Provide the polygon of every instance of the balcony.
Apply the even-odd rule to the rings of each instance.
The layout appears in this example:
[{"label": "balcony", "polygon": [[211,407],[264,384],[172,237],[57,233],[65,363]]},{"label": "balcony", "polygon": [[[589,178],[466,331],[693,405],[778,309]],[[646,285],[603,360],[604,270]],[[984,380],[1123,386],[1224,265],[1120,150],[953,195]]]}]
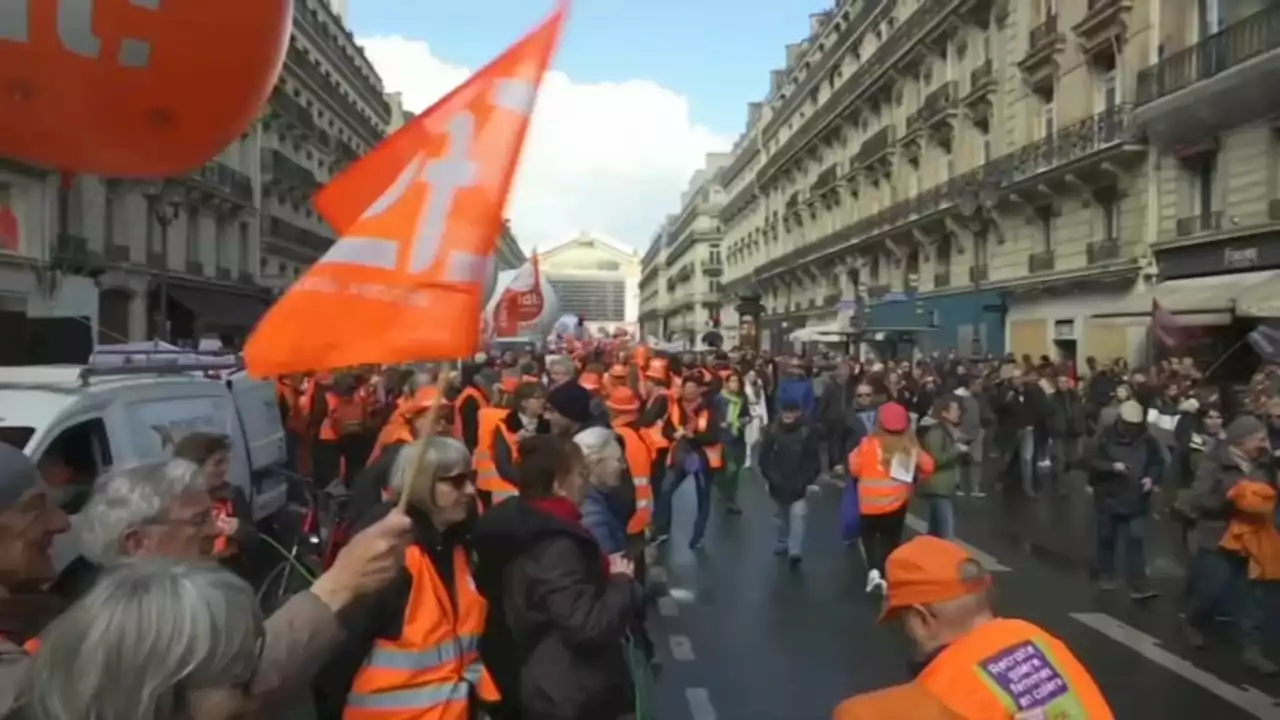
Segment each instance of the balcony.
[{"label": "balcony", "polygon": [[976,264],[969,267],[969,283],[976,285],[988,281],[989,277],[989,267],[985,264]]},{"label": "balcony", "polygon": [[933,287],[936,289],[948,288],[951,284],[951,270],[948,268],[944,268],[935,271],[933,275]]},{"label": "balcony", "polygon": [[1030,30],[1029,37],[1028,52],[1018,64],[1031,88],[1038,92],[1051,92],[1059,69],[1058,56],[1065,49],[1066,41],[1065,35],[1059,29],[1057,13],[1046,16],[1044,21]]},{"label": "balcony", "polygon": [[1183,238],[1201,234],[1208,234],[1220,231],[1222,227],[1223,211],[1210,211],[1198,215],[1178,218],[1175,227],[1176,238]]},{"label": "balcony", "polygon": [[1119,241],[1113,238],[1090,242],[1087,246],[1086,251],[1086,259],[1088,265],[1096,265],[1108,263],[1120,260],[1120,246]]},{"label": "balcony", "polygon": [[1053,250],[1046,250],[1032,253],[1028,256],[1028,272],[1033,275],[1043,273],[1052,272],[1055,268],[1055,255]]},{"label": "balcony", "polygon": [[946,148],[950,148],[958,106],[959,84],[953,80],[941,84],[926,96],[920,110],[920,119],[934,141]]},{"label": "balcony", "polygon": [[1073,180],[1086,180],[1106,161],[1126,152],[1137,158],[1142,155],[1142,148],[1135,136],[1130,107],[1119,105],[1060,129],[1053,135],[1026,145],[987,164],[984,168],[987,177],[1005,189],[1033,178],[1043,180],[1052,175],[1065,177],[1071,175]]},{"label": "balcony", "polygon": [[187,177],[189,188],[205,192],[222,199],[231,201],[243,207],[252,207],[254,203],[254,190],[251,178],[246,174],[218,161],[210,161]]},{"label": "balcony", "polygon": [[261,166],[264,185],[275,191],[307,198],[321,186],[312,171],[293,160],[278,149],[271,149],[262,156]]},{"label": "balcony", "polygon": [[312,114],[301,101],[292,96],[284,88],[277,87],[272,93],[268,107],[271,111],[285,121],[285,128],[295,129],[309,135],[315,135],[319,129],[317,122]]},{"label": "balcony", "polygon": [[870,175],[877,176],[887,168],[891,159],[895,136],[894,127],[890,125],[886,125],[864,140],[858,150],[851,159],[850,168],[851,172],[867,170]]},{"label": "balcony", "polygon": [[1139,71],[1137,79],[1137,110],[1135,116],[1153,142],[1163,148],[1171,148],[1217,134],[1226,129],[1280,113],[1280,92],[1260,92],[1258,88],[1272,88],[1280,68],[1280,5],[1272,5],[1229,26],[1196,44],[1168,55],[1154,65]]},{"label": "balcony", "polygon": [[811,184],[809,190],[809,197],[813,200],[822,199],[828,201],[838,199],[838,193],[832,193],[837,189],[840,176],[838,163],[833,163],[822,170]]},{"label": "balcony", "polygon": [[305,77],[312,88],[325,96],[327,100],[340,110],[342,120],[350,126],[357,129],[362,140],[371,144],[378,142],[384,137],[384,129],[367,117],[356,102],[342,93],[336,79],[331,75],[326,75],[317,62],[297,45],[290,43],[286,56],[286,61]]},{"label": "balcony", "polygon": [[115,263],[130,263],[132,260],[130,247],[128,245],[118,244],[113,242],[106,244],[105,250],[105,258],[108,262]]},{"label": "balcony", "polygon": [[990,118],[993,108],[992,96],[998,85],[994,72],[993,62],[989,59],[984,61],[970,72],[969,81],[969,90],[961,102],[968,112],[971,120],[979,129],[986,130],[990,128]]},{"label": "balcony", "polygon": [[333,238],[295,225],[277,217],[269,216],[263,216],[262,229],[262,235],[281,240],[305,252],[310,259],[305,262],[310,262],[327,252],[334,242]]},{"label": "balcony", "polygon": [[922,118],[923,107],[908,114],[903,131],[897,140],[902,157],[913,165],[917,165],[919,161],[923,143],[924,125]]},{"label": "balcony", "polygon": [[724,273],[724,268],[723,263],[718,260],[711,260],[709,259],[700,261],[700,268],[702,275],[712,278],[722,277]]},{"label": "balcony", "polygon": [[198,260],[187,260],[185,264],[185,270],[186,274],[204,276],[204,263]]},{"label": "balcony", "polygon": [[1130,13],[1133,7],[1133,0],[1088,0],[1084,17],[1071,28],[1079,41],[1082,53],[1091,58],[1101,60],[1114,57],[1116,47],[1121,46],[1126,38]]},{"label": "balcony", "polygon": [[63,232],[58,234],[53,252],[52,263],[55,269],[66,271],[76,274],[81,274],[101,268],[104,263],[104,259],[100,253],[90,249],[87,238],[76,234]]}]

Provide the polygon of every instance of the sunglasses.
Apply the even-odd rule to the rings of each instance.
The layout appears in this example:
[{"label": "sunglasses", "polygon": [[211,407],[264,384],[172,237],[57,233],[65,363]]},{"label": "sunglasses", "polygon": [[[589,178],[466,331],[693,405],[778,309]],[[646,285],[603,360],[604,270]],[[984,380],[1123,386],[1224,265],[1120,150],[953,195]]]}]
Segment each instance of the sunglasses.
[{"label": "sunglasses", "polygon": [[475,470],[451,475],[438,477],[437,482],[447,483],[455,489],[460,491],[475,483],[477,475]]}]

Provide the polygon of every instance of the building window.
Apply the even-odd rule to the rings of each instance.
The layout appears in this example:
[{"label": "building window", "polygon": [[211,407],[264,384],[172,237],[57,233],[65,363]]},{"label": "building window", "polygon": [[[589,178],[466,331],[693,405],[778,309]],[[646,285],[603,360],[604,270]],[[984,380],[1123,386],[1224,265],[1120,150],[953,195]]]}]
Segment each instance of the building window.
[{"label": "building window", "polygon": [[974,233],[973,238],[973,264],[977,267],[986,267],[988,258],[988,239],[986,229],[982,229]]},{"label": "building window", "polygon": [[1042,110],[1042,138],[1052,138],[1056,131],[1056,110],[1054,102],[1051,100],[1046,102]]},{"label": "building window", "polygon": [[869,258],[868,273],[873,284],[878,284],[881,279],[881,267],[880,256],[878,252],[873,252]]},{"label": "building window", "polygon": [[1039,221],[1040,227],[1040,250],[1045,251],[1049,251],[1053,249],[1053,209],[1049,206],[1043,206],[1036,209],[1036,215]]},{"label": "building window", "polygon": [[721,263],[721,253],[719,245],[712,245],[709,250],[708,257],[709,266],[719,266]]},{"label": "building window", "polygon": [[252,272],[250,231],[248,223],[243,222],[238,225],[239,235],[239,247],[240,269],[243,273],[248,274]]},{"label": "building window", "polygon": [[1118,194],[1114,188],[1108,188],[1098,193],[1098,201],[1103,220],[1104,240],[1114,240],[1120,237],[1120,209]]},{"label": "building window", "polygon": [[186,215],[186,231],[185,235],[186,251],[186,259],[188,263],[199,262],[203,260],[200,256],[199,247],[199,224],[196,211],[193,207]]},{"label": "building window", "polygon": [[935,249],[935,263],[938,270],[949,271],[952,265],[952,238],[949,232],[942,235]]},{"label": "building window", "polygon": [[986,164],[992,160],[992,144],[989,134],[983,133],[980,140],[979,151],[980,156],[979,159],[980,164]]},{"label": "building window", "polygon": [[1100,91],[1100,104],[1102,110],[1110,110],[1118,106],[1120,101],[1120,91],[1118,71],[1113,69],[1108,71],[1102,76],[1099,89]]},{"label": "building window", "polygon": [[1197,213],[1201,218],[1209,218],[1214,211],[1215,199],[1215,189],[1218,172],[1217,153],[1211,153],[1202,157],[1194,170],[1195,205]]},{"label": "building window", "polygon": [[1198,6],[1200,21],[1199,33],[1201,41],[1221,30],[1223,26],[1222,0],[1198,0]]}]

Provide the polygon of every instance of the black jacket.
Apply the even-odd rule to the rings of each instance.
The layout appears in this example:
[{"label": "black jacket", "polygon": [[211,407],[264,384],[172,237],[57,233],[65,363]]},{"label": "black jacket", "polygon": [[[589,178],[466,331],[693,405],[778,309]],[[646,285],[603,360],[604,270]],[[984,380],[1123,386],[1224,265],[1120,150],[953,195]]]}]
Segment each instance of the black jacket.
[{"label": "black jacket", "polygon": [[[505,435],[501,433],[495,433],[493,440],[493,456],[495,467],[500,477],[512,485],[519,486],[514,450],[509,444]],[[511,433],[518,435],[524,428],[518,412],[514,409],[509,411],[502,421],[503,426]],[[541,416],[536,422],[535,433],[540,435],[551,434],[551,428],[549,422]]]},{"label": "black jacket", "polygon": [[476,584],[491,606],[481,645],[482,657],[499,687],[506,705],[518,706],[522,720],[614,720],[634,712],[635,700],[623,643],[639,609],[639,595],[634,581],[625,576],[608,574],[598,544],[584,528],[548,514],[521,497],[494,506],[480,517],[471,538],[477,557]]},{"label": "black jacket", "polygon": [[789,505],[805,498],[808,486],[815,484],[822,470],[816,431],[803,421],[792,424],[771,423],[766,430],[760,446],[759,463],[760,471],[766,482],[770,496],[778,502]]}]

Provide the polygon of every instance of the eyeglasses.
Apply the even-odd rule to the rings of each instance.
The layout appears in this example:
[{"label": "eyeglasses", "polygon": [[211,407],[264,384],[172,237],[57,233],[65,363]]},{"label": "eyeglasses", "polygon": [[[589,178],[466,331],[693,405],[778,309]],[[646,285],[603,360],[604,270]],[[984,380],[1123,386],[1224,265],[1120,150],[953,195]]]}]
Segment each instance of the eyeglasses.
[{"label": "eyeglasses", "polygon": [[476,471],[469,471],[452,475],[438,477],[435,481],[449,484],[455,489],[460,491],[465,489],[469,485],[474,485],[477,475]]}]

